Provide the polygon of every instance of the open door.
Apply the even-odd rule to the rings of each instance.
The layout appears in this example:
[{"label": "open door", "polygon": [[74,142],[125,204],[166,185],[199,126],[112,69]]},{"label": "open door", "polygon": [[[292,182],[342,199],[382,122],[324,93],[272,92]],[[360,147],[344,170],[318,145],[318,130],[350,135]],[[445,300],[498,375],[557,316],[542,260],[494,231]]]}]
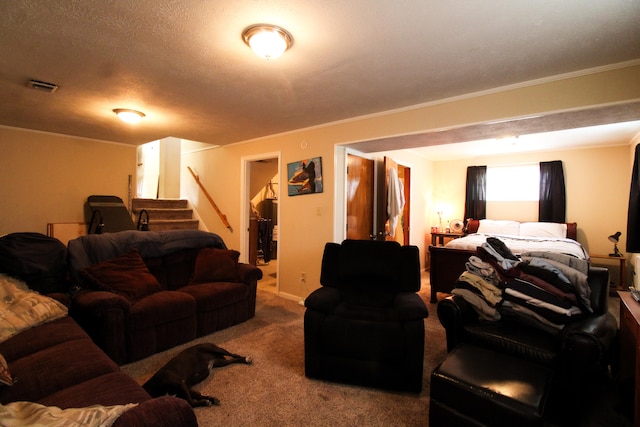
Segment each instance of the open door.
[{"label": "open door", "polygon": [[347,154],[347,181],[346,196],[347,226],[346,235],[347,239],[368,240],[374,238],[373,229],[374,187],[374,161],[351,154]]},{"label": "open door", "polygon": [[[383,203],[385,206],[384,226],[385,234],[385,240],[397,241],[401,244],[405,245],[409,245],[410,203],[410,185],[411,173],[410,168],[398,164],[392,159],[385,156],[384,161],[385,178],[384,180]],[[399,192],[403,202],[401,207],[401,211],[394,220],[390,217],[388,208],[389,204],[390,194],[392,195],[390,186],[394,186],[394,190]]]}]

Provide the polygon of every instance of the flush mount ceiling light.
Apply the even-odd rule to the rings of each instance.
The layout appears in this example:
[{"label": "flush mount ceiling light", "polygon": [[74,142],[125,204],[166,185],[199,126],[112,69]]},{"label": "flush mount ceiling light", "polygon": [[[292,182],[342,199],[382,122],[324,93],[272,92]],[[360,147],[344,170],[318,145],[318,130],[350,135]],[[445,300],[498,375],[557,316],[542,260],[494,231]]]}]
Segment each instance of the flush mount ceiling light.
[{"label": "flush mount ceiling light", "polygon": [[274,59],[282,55],[292,45],[293,41],[292,35],[282,28],[273,25],[265,24],[257,24],[246,28],[242,34],[243,39],[247,45],[251,47],[254,52],[259,56],[267,60]]},{"label": "flush mount ceiling light", "polygon": [[146,115],[143,113],[135,110],[129,109],[123,109],[119,108],[112,111],[123,121],[127,123],[134,124],[140,121]]}]

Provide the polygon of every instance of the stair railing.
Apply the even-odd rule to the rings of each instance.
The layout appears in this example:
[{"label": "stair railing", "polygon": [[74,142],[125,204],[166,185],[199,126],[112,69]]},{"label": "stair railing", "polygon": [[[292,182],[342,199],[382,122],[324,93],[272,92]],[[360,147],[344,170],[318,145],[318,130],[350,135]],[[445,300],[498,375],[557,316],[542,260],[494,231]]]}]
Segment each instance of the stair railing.
[{"label": "stair railing", "polygon": [[230,224],[227,219],[226,215],[222,213],[206,189],[201,182],[198,175],[187,165],[187,168],[206,197],[215,210],[225,226],[232,232],[234,232]]}]

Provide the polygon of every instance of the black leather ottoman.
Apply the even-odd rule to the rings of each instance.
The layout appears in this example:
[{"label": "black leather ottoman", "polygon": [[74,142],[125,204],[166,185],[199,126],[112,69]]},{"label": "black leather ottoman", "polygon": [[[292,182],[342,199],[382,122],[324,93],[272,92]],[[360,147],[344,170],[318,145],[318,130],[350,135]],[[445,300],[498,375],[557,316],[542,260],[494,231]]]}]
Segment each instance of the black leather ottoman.
[{"label": "black leather ottoman", "polygon": [[449,427],[462,426],[511,426],[522,427],[543,425],[543,416],[552,378],[552,371],[546,367],[504,354],[467,344],[462,344],[449,353],[447,358],[431,373],[429,427],[445,426]]}]

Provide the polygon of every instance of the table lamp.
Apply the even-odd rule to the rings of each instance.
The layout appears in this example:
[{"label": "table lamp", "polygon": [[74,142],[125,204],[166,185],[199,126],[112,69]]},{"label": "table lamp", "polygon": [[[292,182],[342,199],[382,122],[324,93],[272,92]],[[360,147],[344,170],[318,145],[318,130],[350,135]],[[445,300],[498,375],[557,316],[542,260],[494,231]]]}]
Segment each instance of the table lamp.
[{"label": "table lamp", "polygon": [[614,253],[610,254],[609,255],[609,256],[616,257],[621,257],[622,255],[619,251],[617,245],[618,242],[621,235],[621,234],[620,230],[614,234],[608,237],[609,241],[613,242],[614,244]]}]

